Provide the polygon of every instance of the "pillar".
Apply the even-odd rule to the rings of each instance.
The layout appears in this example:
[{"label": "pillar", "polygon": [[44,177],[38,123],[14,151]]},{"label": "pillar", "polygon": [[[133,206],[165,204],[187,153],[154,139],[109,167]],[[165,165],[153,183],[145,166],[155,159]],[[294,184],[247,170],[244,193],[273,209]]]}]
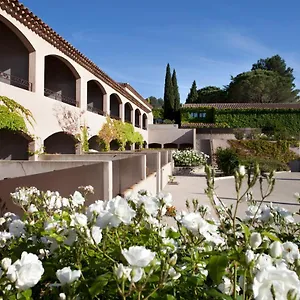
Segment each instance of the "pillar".
[{"label": "pillar", "polygon": [[106,115],[110,115],[110,96],[109,98],[108,94],[104,94],[106,95],[103,95],[103,111],[104,111]]},{"label": "pillar", "polygon": [[161,191],[161,154],[162,153],[158,152],[156,154],[156,191],[158,195]]},{"label": "pillar", "polygon": [[105,161],[107,162],[103,162],[103,200],[109,200],[113,198],[113,168],[112,161]]}]

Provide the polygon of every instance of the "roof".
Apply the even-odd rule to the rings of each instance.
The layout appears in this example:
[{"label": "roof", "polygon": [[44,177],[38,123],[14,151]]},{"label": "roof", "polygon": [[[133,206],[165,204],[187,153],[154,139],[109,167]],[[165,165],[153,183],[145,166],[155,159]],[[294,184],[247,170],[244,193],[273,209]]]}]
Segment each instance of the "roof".
[{"label": "roof", "polygon": [[146,101],[148,100],[144,100],[146,99],[140,95],[129,83],[118,83],[123,87],[129,89],[134,95],[140,99],[140,100],[145,101],[147,102],[149,107],[154,108]]},{"label": "roof", "polygon": [[45,23],[41,19],[35,15],[27,8],[17,0],[0,0],[0,8],[5,11],[10,15],[32,31],[56,48],[66,55],[89,71],[104,82],[113,88],[136,105],[142,109],[146,110],[147,112],[151,112],[151,107],[149,103],[144,99],[142,104],[125,90],[125,89],[111,78],[105,73],[94,63],[74,47]]},{"label": "roof", "polygon": [[257,109],[300,109],[300,103],[196,103],[192,104],[185,104],[181,107],[186,108],[197,108],[206,107],[204,108],[212,107],[218,109],[252,109],[250,108]]}]

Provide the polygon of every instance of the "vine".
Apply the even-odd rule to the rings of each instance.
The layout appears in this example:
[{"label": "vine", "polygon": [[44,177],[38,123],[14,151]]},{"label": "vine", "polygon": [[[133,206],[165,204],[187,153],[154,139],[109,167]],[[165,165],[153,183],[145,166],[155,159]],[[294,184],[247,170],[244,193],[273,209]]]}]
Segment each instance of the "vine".
[{"label": "vine", "polygon": [[0,129],[6,129],[14,131],[21,131],[28,134],[28,131],[25,119],[32,126],[35,121],[33,116],[31,112],[27,109],[12,99],[4,96],[0,96]]},{"label": "vine", "polygon": [[114,140],[118,141],[119,147],[120,152],[124,150],[127,143],[131,145],[135,143],[139,144],[141,146],[143,143],[143,136],[139,133],[134,131],[134,128],[132,124],[122,122],[122,121],[110,119],[111,118],[107,117],[107,121],[102,127],[98,134],[100,142],[102,145],[104,151],[110,151],[110,143]]}]

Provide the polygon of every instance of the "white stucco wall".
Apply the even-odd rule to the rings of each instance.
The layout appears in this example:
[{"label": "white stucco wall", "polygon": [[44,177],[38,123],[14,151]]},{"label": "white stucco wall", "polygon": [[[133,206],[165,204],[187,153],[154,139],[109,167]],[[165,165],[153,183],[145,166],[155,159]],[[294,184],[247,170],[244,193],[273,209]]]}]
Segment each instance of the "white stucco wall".
[{"label": "white stucco wall", "polygon": [[[21,104],[32,112],[36,121],[34,128],[29,128],[30,132],[41,139],[42,141],[52,134],[63,130],[58,123],[54,110],[59,108],[64,108],[71,111],[75,114],[79,114],[80,111],[84,111],[79,125],[83,125],[84,121],[89,127],[91,136],[96,135],[105,121],[105,117],[91,112],[87,111],[87,82],[90,80],[95,80],[99,82],[105,90],[106,94],[104,98],[108,100],[105,109],[109,114],[109,97],[113,92],[121,98],[123,111],[124,105],[129,100],[105,83],[79,64],[74,61],[12,17],[4,11],[0,9],[0,20],[11,23],[28,39],[35,51],[30,56],[29,81],[33,83],[33,92],[29,91],[0,82],[0,95],[6,96],[13,99]],[[80,77],[79,84],[77,82],[77,95],[80,100],[80,109],[44,96],[44,82],[45,56],[54,55],[59,57],[71,64]],[[148,131],[134,127],[135,129],[143,135],[144,139],[148,142]],[[153,120],[152,113],[147,113],[149,125]],[[138,107],[135,104],[130,102],[134,110]],[[145,112],[140,107],[141,115]],[[139,100],[140,103],[146,108],[145,104]],[[124,111],[121,114],[124,121]]]}]

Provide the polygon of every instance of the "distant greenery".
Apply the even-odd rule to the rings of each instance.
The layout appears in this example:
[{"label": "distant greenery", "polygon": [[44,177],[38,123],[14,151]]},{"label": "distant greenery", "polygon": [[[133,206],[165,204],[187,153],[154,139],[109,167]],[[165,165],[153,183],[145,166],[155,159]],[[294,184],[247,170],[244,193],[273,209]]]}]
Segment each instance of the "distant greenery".
[{"label": "distant greenery", "polygon": [[163,108],[164,100],[161,98],[157,98],[153,96],[151,96],[147,98],[147,100],[153,108],[153,109],[162,108]]},{"label": "distant greenery", "polygon": [[252,69],[241,73],[234,77],[231,77],[231,81],[228,86],[221,88],[214,86],[208,86],[198,90],[198,94],[196,97],[196,81],[193,82],[191,90],[186,100],[186,103],[218,103],[227,102],[238,103],[242,102],[251,103],[271,103],[294,102],[299,100],[299,90],[295,89],[293,70],[292,68],[287,66],[285,60],[278,55],[276,55],[264,59],[260,59],[252,65]]},{"label": "distant greenery", "polygon": [[289,149],[290,145],[289,141],[280,141],[274,142],[263,140],[229,140],[230,148],[224,149],[219,148],[216,152],[216,161],[220,170],[226,175],[233,175],[238,165],[244,165],[247,167],[253,166],[258,163],[262,172],[269,172],[273,170],[282,171],[289,170],[288,164],[289,162],[298,158],[296,154]]}]

